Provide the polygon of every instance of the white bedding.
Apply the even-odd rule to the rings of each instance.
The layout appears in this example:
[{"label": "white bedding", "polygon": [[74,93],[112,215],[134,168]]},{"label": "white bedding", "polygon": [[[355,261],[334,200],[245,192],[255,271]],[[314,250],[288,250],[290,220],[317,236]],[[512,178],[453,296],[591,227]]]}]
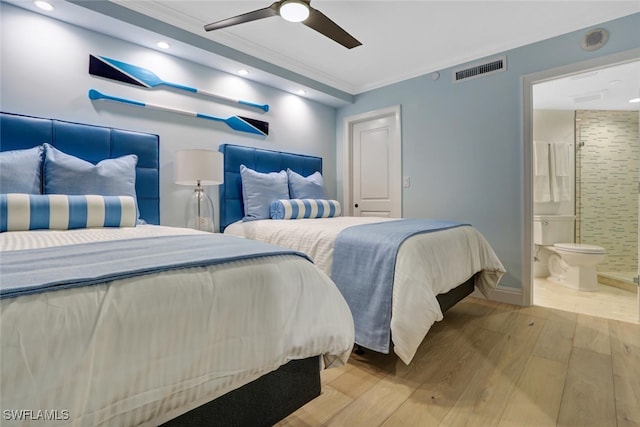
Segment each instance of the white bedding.
[{"label": "white bedding", "polygon": [[[102,285],[69,289],[0,300],[0,393],[2,410],[32,410],[32,419],[42,410],[56,411],[61,419],[55,422],[38,420],[13,422],[3,413],[2,425],[58,425],[91,426],[157,425],[249,382],[292,360],[323,354],[325,366],[339,366],[347,362],[354,340],[352,317],[346,303],[331,280],[311,263],[298,256],[279,256],[240,261],[207,267],[185,269],[110,282]],[[154,226],[142,226],[130,229],[12,232],[0,234],[2,251],[69,244],[104,239],[121,239],[164,234],[195,233],[191,230]]]},{"label": "white bedding", "polygon": [[[437,294],[445,293],[469,279],[477,272],[481,272],[475,280],[476,287],[485,294],[495,287],[506,270],[484,237],[473,227],[458,227],[442,231],[420,234],[407,239],[400,247],[395,267],[392,306],[391,333],[395,352],[404,363],[409,364],[432,324],[444,318],[436,298]],[[292,220],[264,220],[233,223],[225,228],[225,233],[288,247],[308,254],[327,275],[331,274],[332,259],[335,239],[342,230],[351,226],[394,219],[363,217],[337,217],[333,218]]]}]

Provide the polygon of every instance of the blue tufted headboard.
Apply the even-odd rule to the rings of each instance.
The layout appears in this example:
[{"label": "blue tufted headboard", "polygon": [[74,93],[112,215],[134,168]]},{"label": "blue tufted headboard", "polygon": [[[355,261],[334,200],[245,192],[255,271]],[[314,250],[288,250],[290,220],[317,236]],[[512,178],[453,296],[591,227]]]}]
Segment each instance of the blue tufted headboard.
[{"label": "blue tufted headboard", "polygon": [[224,156],[224,183],[219,187],[220,209],[220,231],[224,231],[226,226],[243,218],[244,214],[242,194],[242,186],[240,174],[240,165],[244,164],[247,167],[263,173],[280,171],[288,168],[302,175],[307,176],[317,171],[322,173],[322,158],[319,157],[275,151],[228,144],[221,144],[218,149]]},{"label": "blue tufted headboard", "polygon": [[0,112],[0,151],[5,151],[30,148],[47,142],[62,151],[93,163],[110,158],[114,158],[129,154],[135,154],[139,157],[136,169],[136,192],[141,218],[151,224],[160,224],[159,207],[159,135],[129,131],[106,127],[75,123],[53,119],[38,118],[10,113]]}]

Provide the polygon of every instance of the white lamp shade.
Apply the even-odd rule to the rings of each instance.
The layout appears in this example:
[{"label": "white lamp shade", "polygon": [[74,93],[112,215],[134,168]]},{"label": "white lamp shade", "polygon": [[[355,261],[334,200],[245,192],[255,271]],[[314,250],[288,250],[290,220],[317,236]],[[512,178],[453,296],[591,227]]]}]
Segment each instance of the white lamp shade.
[{"label": "white lamp shade", "polygon": [[198,181],[203,185],[218,185],[223,183],[223,157],[221,153],[215,151],[200,149],[186,149],[175,152],[175,183],[181,185],[197,185]]}]

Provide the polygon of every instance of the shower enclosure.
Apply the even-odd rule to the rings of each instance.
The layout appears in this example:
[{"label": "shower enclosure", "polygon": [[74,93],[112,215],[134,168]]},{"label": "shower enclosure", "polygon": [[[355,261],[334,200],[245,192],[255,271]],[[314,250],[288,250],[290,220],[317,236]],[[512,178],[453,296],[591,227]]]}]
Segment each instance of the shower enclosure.
[{"label": "shower enclosure", "polygon": [[640,167],[639,111],[621,111],[577,110],[575,114],[576,164],[576,241],[606,247],[607,257],[598,267],[599,279],[601,283],[620,287],[630,290],[635,289],[634,278],[638,275],[638,186]]}]

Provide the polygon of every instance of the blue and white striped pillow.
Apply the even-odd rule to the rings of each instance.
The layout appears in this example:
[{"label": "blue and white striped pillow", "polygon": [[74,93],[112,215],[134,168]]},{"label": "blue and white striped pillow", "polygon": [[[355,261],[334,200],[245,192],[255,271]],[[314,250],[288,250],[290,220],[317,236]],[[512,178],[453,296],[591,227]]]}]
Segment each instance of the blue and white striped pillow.
[{"label": "blue and white striped pillow", "polygon": [[11,193],[7,194],[0,194],[0,232],[11,231],[23,231],[41,229],[63,230],[70,229],[98,227],[132,227],[136,225],[137,214],[135,200],[130,196],[71,195],[41,195]]},{"label": "blue and white striped pillow", "polygon": [[270,208],[270,215],[272,219],[292,219],[315,218],[326,218],[340,216],[341,212],[341,207],[339,202],[335,200],[313,199],[281,199],[273,202]]}]

